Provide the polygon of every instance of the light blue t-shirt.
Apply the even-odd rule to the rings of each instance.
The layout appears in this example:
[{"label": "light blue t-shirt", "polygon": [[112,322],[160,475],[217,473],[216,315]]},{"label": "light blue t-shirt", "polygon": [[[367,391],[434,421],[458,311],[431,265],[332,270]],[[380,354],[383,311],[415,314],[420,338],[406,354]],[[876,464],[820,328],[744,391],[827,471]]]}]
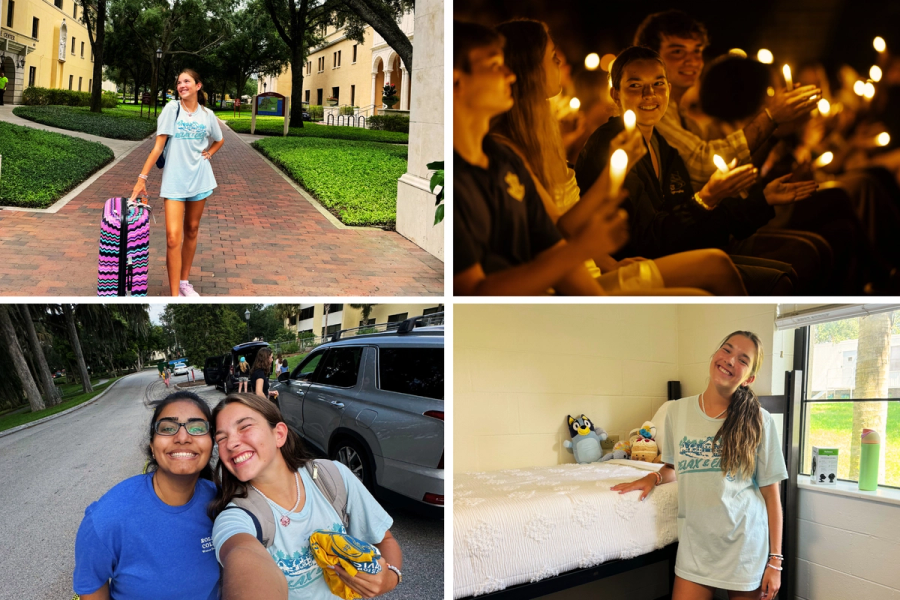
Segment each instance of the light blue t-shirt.
[{"label": "light blue t-shirt", "polygon": [[199,479],[192,499],[184,506],[170,506],[161,501],[153,489],[151,474],[133,476],[118,484],[98,500],[87,507],[76,537],[73,581],[74,591],[82,595],[93,593],[109,581],[110,598],[114,600],[157,600],[165,598],[183,598],[215,600],[219,598],[219,570],[211,539],[213,523],[206,513],[206,507],[216,494],[215,486],[211,481]]},{"label": "light blue t-shirt", "polygon": [[756,468],[753,478],[744,480],[724,475],[720,465],[721,451],[713,446],[713,441],[725,419],[713,419],[702,412],[699,406],[699,396],[692,396],[669,403],[666,417],[662,461],[675,467],[678,484],[678,523],[679,545],[675,569],[676,575],[692,582],[729,590],[750,591],[759,587],[769,551],[768,522],[765,502],[759,489],[788,478],[775,423],[771,414],[762,408],[762,434],[756,453]]},{"label": "light blue t-shirt", "polygon": [[[336,463],[348,492],[347,510],[350,522],[350,531],[345,532],[338,514],[318,488],[305,468],[299,470],[306,493],[306,502],[298,513],[288,513],[291,523],[286,527],[281,526],[279,521],[285,510],[270,502],[276,525],[275,541],[268,550],[285,576],[288,584],[290,600],[333,600],[334,596],[326,583],[322,570],[316,563],[309,547],[309,537],[316,530],[322,529],[345,533],[372,544],[381,543],[393,520],[356,477],[342,463]],[[256,529],[250,516],[242,510],[225,510],[216,518],[213,530],[213,542],[217,559],[223,545],[230,537],[239,533],[247,533],[255,537]]]},{"label": "light blue t-shirt", "polygon": [[165,153],[165,165],[163,172],[160,195],[164,198],[188,198],[217,187],[210,160],[204,159],[201,153],[223,137],[217,118],[213,112],[199,105],[196,111],[191,115],[182,106],[176,123],[175,118],[180,102],[167,103],[158,118],[157,135],[164,134],[170,136]]}]

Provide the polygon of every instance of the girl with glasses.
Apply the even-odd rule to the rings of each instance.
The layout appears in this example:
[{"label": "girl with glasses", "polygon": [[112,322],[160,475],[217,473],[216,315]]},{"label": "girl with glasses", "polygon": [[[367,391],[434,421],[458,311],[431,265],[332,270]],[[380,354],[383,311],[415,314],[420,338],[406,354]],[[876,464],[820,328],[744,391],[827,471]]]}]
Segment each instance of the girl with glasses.
[{"label": "girl with glasses", "polygon": [[203,400],[191,392],[175,392],[156,405],[149,427],[149,442],[145,448],[148,460],[146,473],[132,477],[118,484],[87,508],[76,537],[75,550],[74,590],[84,600],[121,600],[151,598],[187,598],[213,600],[219,599],[219,571],[212,542],[212,522],[206,511],[216,492],[209,463],[213,444],[210,428],[211,411]]},{"label": "girl with glasses", "polygon": [[[230,394],[212,412],[219,458],[215,474],[221,485],[221,492],[211,507],[215,520],[213,539],[216,554],[223,567],[223,593],[228,599],[330,600],[334,598],[325,574],[313,558],[309,537],[318,529],[347,534],[375,546],[381,553],[379,574],[369,574],[361,571],[352,577],[338,565],[333,570],[344,585],[366,598],[386,593],[398,585],[401,577],[402,551],[389,529],[393,521],[352,472],[342,464],[335,463],[347,494],[348,528],[343,527],[341,516],[317,486],[305,465],[310,460],[297,434],[288,428],[275,404],[256,394]],[[247,498],[249,494],[259,495],[271,511],[275,529],[274,538],[267,549],[258,540],[253,518],[242,509],[230,510],[233,498]]]}]

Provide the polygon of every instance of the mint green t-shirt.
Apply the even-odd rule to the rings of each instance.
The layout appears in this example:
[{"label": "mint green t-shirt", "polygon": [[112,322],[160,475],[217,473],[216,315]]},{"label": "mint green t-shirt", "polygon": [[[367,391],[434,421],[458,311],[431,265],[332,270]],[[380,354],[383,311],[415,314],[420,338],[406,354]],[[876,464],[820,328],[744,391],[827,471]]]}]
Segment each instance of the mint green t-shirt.
[{"label": "mint green t-shirt", "polygon": [[699,395],[670,402],[666,417],[662,461],[674,466],[678,483],[678,527],[679,543],[675,571],[679,577],[700,584],[734,591],[751,591],[759,588],[769,551],[768,522],[765,503],[759,488],[776,483],[788,477],[775,422],[771,414],[762,408],[762,434],[756,453],[756,469],[752,479],[742,480],[724,476],[720,466],[721,451],[713,446],[713,440],[725,419],[714,419],[703,413],[699,406]]},{"label": "mint green t-shirt", "polygon": [[194,114],[190,114],[184,109],[178,111],[179,101],[167,103],[158,116],[157,135],[169,135],[170,139],[165,151],[165,166],[163,170],[160,195],[164,198],[189,198],[217,187],[210,160],[204,159],[201,153],[223,137],[216,115],[211,111],[199,105]]}]

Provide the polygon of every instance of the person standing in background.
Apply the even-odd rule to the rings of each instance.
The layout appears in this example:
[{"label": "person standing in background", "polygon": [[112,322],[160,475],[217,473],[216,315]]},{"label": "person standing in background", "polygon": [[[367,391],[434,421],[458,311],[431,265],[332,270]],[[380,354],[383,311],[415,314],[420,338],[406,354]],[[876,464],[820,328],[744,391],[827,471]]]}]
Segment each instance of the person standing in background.
[{"label": "person standing in background", "polygon": [[0,106],[4,105],[4,96],[6,88],[8,83],[8,79],[5,74],[4,70],[0,70]]}]

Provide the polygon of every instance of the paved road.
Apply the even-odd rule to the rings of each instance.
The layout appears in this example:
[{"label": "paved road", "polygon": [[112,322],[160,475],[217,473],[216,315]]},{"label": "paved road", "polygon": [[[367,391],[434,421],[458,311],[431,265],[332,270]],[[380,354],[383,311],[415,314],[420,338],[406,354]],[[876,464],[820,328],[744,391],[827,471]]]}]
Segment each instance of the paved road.
[{"label": "paved road", "polygon": [[[170,391],[154,370],[127,377],[116,384],[100,400],[73,413],[0,439],[0,506],[4,507],[0,531],[0,546],[4,555],[0,572],[0,600],[42,599],[70,600],[72,596],[71,574],[74,566],[74,538],[86,507],[118,482],[139,472],[144,464],[142,449],[151,412],[146,403],[163,397]],[[392,532],[402,545],[405,557],[404,585],[385,597],[391,599],[438,599],[443,597],[443,522],[425,519],[390,506],[385,506],[395,521]],[[209,387],[191,388],[212,405],[224,396]]]},{"label": "paved road", "polygon": [[[435,296],[443,294],[444,264],[396,232],[367,228],[341,228],[334,225],[270,163],[227,127],[222,127],[225,144],[212,161],[218,186],[204,208],[190,281],[201,296]],[[152,137],[111,167],[55,213],[0,210],[0,295],[95,296],[100,215],[106,198],[128,195],[153,145]],[[149,296],[169,295],[165,264],[166,239],[163,200],[158,197],[162,173],[153,167],[147,186],[157,223],[151,223]]]}]

